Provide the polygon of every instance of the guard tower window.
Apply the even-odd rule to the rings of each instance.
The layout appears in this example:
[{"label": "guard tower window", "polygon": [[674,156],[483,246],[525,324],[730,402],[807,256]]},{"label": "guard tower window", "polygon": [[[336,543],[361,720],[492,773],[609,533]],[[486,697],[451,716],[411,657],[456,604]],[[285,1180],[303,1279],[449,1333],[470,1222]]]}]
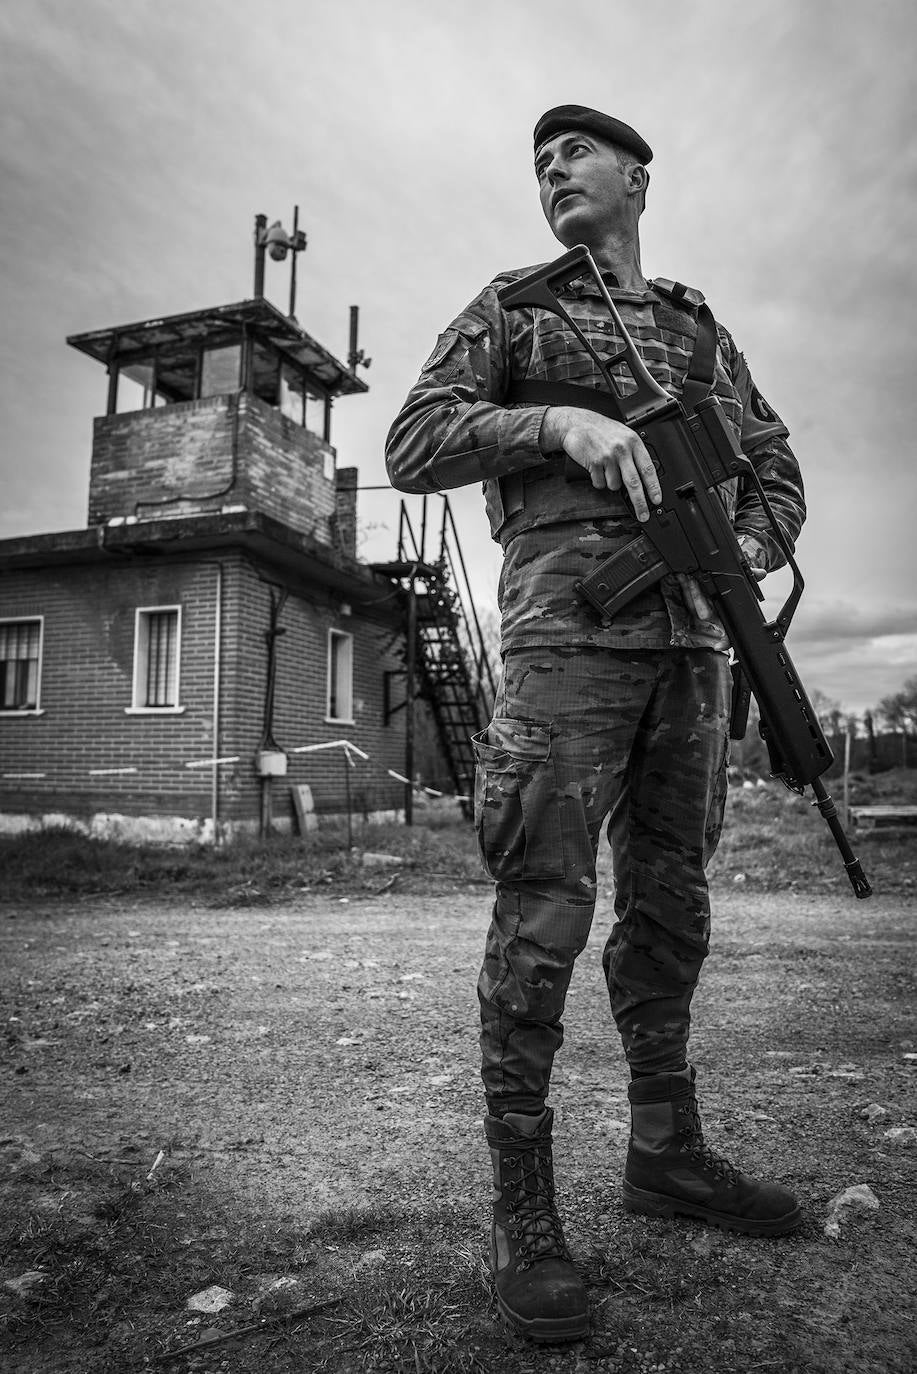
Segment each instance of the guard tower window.
[{"label": "guard tower window", "polygon": [[118,370],[117,397],[117,413],[127,413],[150,408],[164,404],[165,398],[157,388],[154,362],[150,360],[120,366]]},{"label": "guard tower window", "polygon": [[280,395],[280,374],[281,366],[279,354],[273,349],[257,340],[252,349],[251,389],[254,395],[271,406],[277,406]]},{"label": "guard tower window", "polygon": [[159,355],[157,361],[156,386],[161,399],[157,404],[187,401],[195,398],[198,379],[199,354],[197,350],[188,349],[182,352],[170,350]]},{"label": "guard tower window", "polygon": [[283,413],[317,437],[325,441],[328,434],[328,423],[327,402],[324,395],[308,382],[304,370],[284,361],[280,369],[280,389],[279,406]]},{"label": "guard tower window", "polygon": [[243,391],[280,411],[330,446],[332,405],[338,396],[350,396],[368,390],[355,369],[362,358],[353,341],[351,366],[346,367],[292,319],[285,316],[262,297],[245,301],[68,337],[69,344],[108,367],[107,415],[210,398],[233,396]]},{"label": "guard tower window", "polygon": [[325,396],[307,384],[305,392],[305,428],[316,437],[325,440],[329,439],[330,417],[330,408],[329,403]]},{"label": "guard tower window", "polygon": [[39,706],[40,671],[42,628],[42,618],[0,621],[0,712],[38,712]]},{"label": "guard tower window", "polygon": [[306,405],[306,390],[302,371],[285,362],[280,368],[280,394],[279,403],[282,413],[299,425],[305,425]]},{"label": "guard tower window", "polygon": [[235,343],[216,347],[204,349],[202,355],[200,393],[201,397],[229,394],[238,391],[240,383],[241,347],[239,343]]}]

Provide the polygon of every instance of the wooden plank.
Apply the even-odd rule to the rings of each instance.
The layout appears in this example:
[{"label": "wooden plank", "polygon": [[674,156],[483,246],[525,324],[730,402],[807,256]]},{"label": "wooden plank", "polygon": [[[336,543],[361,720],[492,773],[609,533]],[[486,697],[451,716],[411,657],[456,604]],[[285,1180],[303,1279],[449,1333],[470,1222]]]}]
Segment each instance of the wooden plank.
[{"label": "wooden plank", "polygon": [[896,826],[906,826],[917,825],[917,805],[903,805],[893,805],[854,806],[850,808],[851,819],[856,828],[871,829]]},{"label": "wooden plank", "polygon": [[314,809],[314,801],[310,786],[303,784],[291,785],[291,792],[299,833],[303,836],[318,829],[318,821]]}]

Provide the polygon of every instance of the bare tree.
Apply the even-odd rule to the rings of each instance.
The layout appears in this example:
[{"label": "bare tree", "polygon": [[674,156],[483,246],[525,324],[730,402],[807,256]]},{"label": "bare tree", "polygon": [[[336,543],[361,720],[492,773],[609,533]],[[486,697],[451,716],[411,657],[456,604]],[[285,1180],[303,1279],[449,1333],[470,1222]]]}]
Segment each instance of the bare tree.
[{"label": "bare tree", "polygon": [[902,688],[898,692],[884,698],[878,704],[877,710],[892,731],[900,731],[902,750],[902,767],[908,767],[908,737],[917,730],[917,675],[906,680]]}]

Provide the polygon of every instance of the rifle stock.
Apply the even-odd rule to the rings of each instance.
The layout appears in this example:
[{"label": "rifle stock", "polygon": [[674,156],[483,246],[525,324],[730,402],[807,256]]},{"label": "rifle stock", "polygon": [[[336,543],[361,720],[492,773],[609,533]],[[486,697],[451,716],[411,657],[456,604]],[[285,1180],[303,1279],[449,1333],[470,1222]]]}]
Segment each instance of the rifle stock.
[{"label": "rifle stock", "polygon": [[[607,621],[634,596],[670,572],[692,575],[715,605],[732,647],[737,697],[741,697],[743,678],[756,698],[773,775],[800,794],[811,784],[817,806],[838,845],[856,897],[869,897],[871,889],[821,779],[834,757],[784,642],[786,632],[804,586],[792,549],[773,512],[753,466],[741,450],[715,396],[701,401],[690,414],[654,380],[644,365],[587,249],[580,246],[538,271],[498,291],[504,309],[527,307],[546,309],[562,317],[593,358],[609,395],[598,393],[606,407],[610,396],[620,421],[635,429],[651,456],[660,481],[662,500],[631,542],[576,585],[577,592]],[[793,589],[774,621],[768,621],[761,608],[762,594],[739,545],[717,487],[731,478],[741,478],[754,485],[775,537],[793,573]],[[624,346],[609,361],[626,369],[633,389],[625,394],[555,294],[573,280],[588,274],[597,283]],[[588,477],[576,464],[568,463],[568,476]],[[588,391],[583,387],[583,407],[589,407]]]}]

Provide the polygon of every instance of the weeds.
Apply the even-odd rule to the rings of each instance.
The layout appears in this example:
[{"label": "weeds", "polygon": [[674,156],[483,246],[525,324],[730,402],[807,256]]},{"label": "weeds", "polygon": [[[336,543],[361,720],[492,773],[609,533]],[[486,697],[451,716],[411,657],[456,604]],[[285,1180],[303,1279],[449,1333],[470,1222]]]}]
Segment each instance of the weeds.
[{"label": "weeds", "polygon": [[[754,788],[731,787],[722,835],[708,871],[712,883],[745,883],[758,890],[835,888],[846,893],[848,882],[838,848],[808,795],[803,798],[776,783]],[[851,840],[876,891],[906,891],[917,883],[917,857],[913,831],[852,832]],[[877,780],[854,778],[852,794],[858,798],[896,795],[911,798],[917,794],[917,770],[911,770],[896,781],[889,776]]]},{"label": "weeds", "polygon": [[341,1245],[364,1240],[371,1236],[380,1234],[404,1224],[404,1215],[397,1215],[384,1208],[369,1209],[347,1205],[328,1209],[314,1218],[310,1227],[310,1238]]},{"label": "weeds", "polygon": [[[91,839],[61,828],[0,839],[0,867],[4,872],[5,900],[139,893],[150,898],[198,897],[215,907],[271,905],[330,887],[378,892],[442,891],[444,881],[483,882],[474,828],[453,810],[428,810],[413,828],[391,823],[356,828],[357,849],[349,849],[346,825],[327,825],[308,838],[275,835],[266,840],[240,839],[224,847],[180,850]],[[710,868],[711,880],[740,880],[764,889],[792,886],[799,881],[846,884],[842,863],[830,834],[808,799],[799,797],[775,783],[749,789],[736,784],[730,790],[722,839]],[[855,848],[895,887],[908,886],[917,879],[912,832],[876,833],[855,837]],[[852,790],[857,800],[917,796],[917,770],[901,770],[878,778],[855,776]],[[361,846],[402,860],[400,867],[384,873],[363,864]]]},{"label": "weeds", "polygon": [[[32,1173],[41,1191],[31,1190],[32,1205],[7,1235],[6,1267],[44,1276],[31,1299],[6,1310],[2,1337],[26,1370],[30,1353],[56,1331],[67,1329],[100,1354],[89,1362],[94,1374],[117,1374],[145,1361],[181,1369],[199,1367],[209,1345],[218,1346],[223,1369],[328,1371],[349,1368],[374,1374],[479,1374],[488,1370],[470,1340],[469,1317],[482,1305],[481,1264],[467,1244],[468,1216],[446,1224],[437,1217],[354,1207],[335,1208],[317,1216],[305,1234],[239,1215],[238,1205],[207,1194],[187,1165],[170,1161],[153,1182],[86,1157],[55,1161],[50,1155]],[[234,1302],[206,1332],[189,1332],[180,1315],[191,1292],[216,1283],[234,1293]],[[288,1285],[273,1295],[263,1285],[280,1264]],[[387,1248],[365,1261],[365,1244],[380,1238]],[[304,1286],[316,1289],[319,1297],[303,1302]],[[4,1202],[16,1206],[14,1190],[7,1188]],[[456,1226],[465,1233],[464,1248],[457,1243]]]},{"label": "weeds", "polygon": [[[89,838],[70,831],[51,829],[15,837],[0,837],[0,866],[4,873],[4,902],[29,899],[134,893],[150,898],[200,897],[213,907],[269,905],[331,886],[372,890],[380,886],[380,870],[363,864],[361,850],[348,850],[346,831],[330,827],[307,839],[291,836],[272,836],[268,840],[240,839],[220,849],[202,848],[179,851]],[[441,886],[444,873],[460,881],[481,878],[473,827],[455,818],[450,825],[437,828],[379,825],[356,832],[367,848],[401,858],[400,881],[430,880]]]},{"label": "weeds", "polygon": [[[41,1191],[29,1190],[39,1205],[14,1222],[6,1240],[7,1265],[45,1275],[30,1303],[9,1313],[9,1333],[14,1336],[28,1335],[30,1328],[67,1323],[84,1331],[96,1324],[103,1310],[107,1319],[124,1314],[154,1274],[163,1278],[176,1269],[171,1229],[166,1223],[163,1199],[170,1190],[181,1187],[180,1170],[166,1168],[154,1188],[128,1178],[123,1168],[102,1165],[88,1158],[57,1161],[52,1154],[29,1172]],[[18,1194],[9,1189],[3,1201],[15,1215],[24,1177],[20,1172]]]}]

